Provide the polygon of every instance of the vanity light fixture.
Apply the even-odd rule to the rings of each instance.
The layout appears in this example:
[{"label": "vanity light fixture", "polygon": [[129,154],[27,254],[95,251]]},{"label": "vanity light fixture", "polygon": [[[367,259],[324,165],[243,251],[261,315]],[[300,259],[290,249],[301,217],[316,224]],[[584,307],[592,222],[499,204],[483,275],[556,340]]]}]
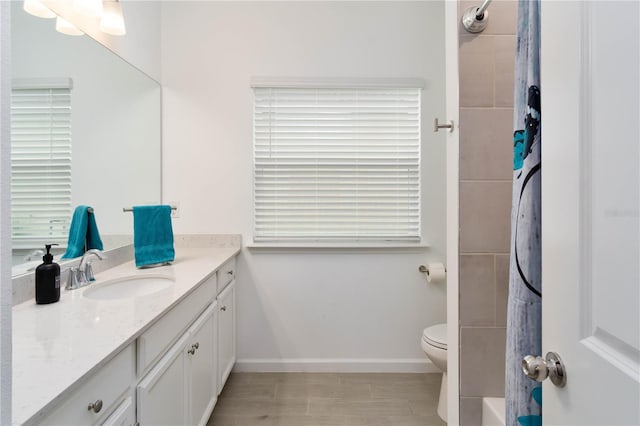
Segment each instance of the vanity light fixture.
[{"label": "vanity light fixture", "polygon": [[55,18],[56,14],[47,7],[39,0],[24,0],[23,5],[23,9],[28,13],[34,16],[42,18]]},{"label": "vanity light fixture", "polygon": [[66,20],[59,16],[58,15],[56,22],[56,30],[61,33],[74,36],[84,35],[84,33],[75,26]]},{"label": "vanity light fixture", "polygon": [[[123,14],[122,7],[118,0],[56,0],[55,12],[47,7],[47,1],[39,0],[24,0],[23,5],[23,9],[28,13],[35,16],[43,18],[52,18],[57,17],[56,24],[56,30],[61,33],[75,36],[84,35],[84,32],[68,20],[61,17],[58,12],[65,16],[69,15],[74,19],[83,17],[90,18],[88,22],[85,18],[82,25],[98,25],[100,31],[107,34],[118,36],[125,35],[126,31]],[[60,7],[61,12],[57,10]]]},{"label": "vanity light fixture", "polygon": [[121,6],[118,0],[105,0],[103,4],[104,6],[104,10],[100,21],[99,28],[102,32],[112,35],[125,35],[126,33],[125,25]]},{"label": "vanity light fixture", "polygon": [[103,13],[103,4],[102,0],[73,0],[73,8],[74,12],[85,16],[97,18],[101,17]]}]

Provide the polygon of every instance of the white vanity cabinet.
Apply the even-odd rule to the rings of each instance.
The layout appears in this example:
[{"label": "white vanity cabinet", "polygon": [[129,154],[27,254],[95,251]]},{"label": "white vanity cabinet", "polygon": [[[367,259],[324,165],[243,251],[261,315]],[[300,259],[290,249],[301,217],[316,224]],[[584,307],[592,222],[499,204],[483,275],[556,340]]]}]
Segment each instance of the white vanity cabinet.
[{"label": "white vanity cabinet", "polygon": [[[95,373],[80,385],[49,414],[37,423],[44,425],[89,425],[102,424],[108,416],[131,396],[131,386],[135,378],[135,353],[133,345],[129,345],[117,354]],[[135,421],[127,424],[133,425]]]},{"label": "white vanity cabinet", "polygon": [[218,396],[232,369],[236,359],[235,278],[235,257],[226,262],[188,297],[166,314],[138,338],[138,368],[145,375],[137,387],[137,420],[142,425],[205,425],[212,412]]},{"label": "white vanity cabinet", "polygon": [[136,420],[136,416],[135,405],[133,401],[133,396],[129,395],[118,407],[102,424],[102,426],[130,426],[137,425]]},{"label": "white vanity cabinet", "polygon": [[138,420],[141,425],[192,425],[205,424],[217,399],[216,388],[215,359],[216,355],[215,334],[217,315],[217,304],[213,302],[160,360],[137,386]]},{"label": "white vanity cabinet", "polygon": [[[27,424],[66,425],[141,426],[158,425],[206,425],[217,401],[218,396],[234,365],[236,358],[235,255],[200,279],[199,284],[193,285],[187,281],[188,291],[170,307],[166,304],[163,313],[159,313],[129,337],[125,348],[94,366],[91,373],[72,384],[51,409],[46,408],[28,420]],[[203,270],[198,276],[205,275]]]},{"label": "white vanity cabinet", "polygon": [[217,399],[217,324],[218,312],[215,298],[216,286],[216,278],[214,274],[138,338],[138,355],[140,371],[148,371],[137,387],[137,418],[141,425],[178,425],[205,424]]},{"label": "white vanity cabinet", "polygon": [[218,296],[218,307],[219,311],[218,330],[218,393],[219,395],[235,363],[236,359],[236,307],[235,296],[236,282],[233,278]]},{"label": "white vanity cabinet", "polygon": [[205,425],[217,400],[217,376],[216,372],[217,362],[217,345],[218,305],[214,302],[194,324],[190,331],[190,338],[187,342],[186,354],[187,358],[186,364],[187,370],[186,378],[188,391],[187,398],[190,402],[188,414],[190,414],[187,424],[198,425]]}]

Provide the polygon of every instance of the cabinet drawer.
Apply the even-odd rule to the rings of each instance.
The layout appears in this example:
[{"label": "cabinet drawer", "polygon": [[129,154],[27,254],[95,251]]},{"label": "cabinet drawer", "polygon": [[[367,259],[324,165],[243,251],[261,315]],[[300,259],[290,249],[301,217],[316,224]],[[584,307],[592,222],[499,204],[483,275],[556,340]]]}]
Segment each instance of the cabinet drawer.
[{"label": "cabinet drawer", "polygon": [[[121,398],[128,392],[135,377],[135,355],[133,345],[129,345],[77,389],[56,408],[54,412],[46,417],[41,424],[48,425],[90,425],[98,422],[121,402]],[[101,408],[89,409],[91,403],[101,405]]]},{"label": "cabinet drawer", "polygon": [[138,376],[141,377],[144,373],[152,364],[177,338],[215,298],[216,294],[216,276],[214,274],[204,282],[181,302],[163,316],[138,338]]},{"label": "cabinet drawer", "polygon": [[233,257],[221,266],[218,272],[218,277],[217,294],[219,294],[235,277],[236,263],[236,259],[237,258]]},{"label": "cabinet drawer", "polygon": [[135,424],[136,420],[135,406],[133,403],[133,398],[130,394],[118,407],[102,424],[102,426],[131,426]]}]

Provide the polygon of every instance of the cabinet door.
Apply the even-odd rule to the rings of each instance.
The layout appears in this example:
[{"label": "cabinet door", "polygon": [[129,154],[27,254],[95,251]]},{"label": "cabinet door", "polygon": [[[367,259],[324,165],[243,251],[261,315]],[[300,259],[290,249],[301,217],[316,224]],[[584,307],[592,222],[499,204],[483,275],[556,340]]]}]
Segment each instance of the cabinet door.
[{"label": "cabinet door", "polygon": [[217,362],[217,354],[216,341],[218,312],[216,303],[213,303],[196,321],[190,329],[190,336],[186,348],[186,352],[190,383],[189,389],[190,403],[190,424],[197,425],[205,425],[217,400],[217,376],[216,372]]},{"label": "cabinet door", "polygon": [[218,332],[218,393],[219,395],[232,369],[236,359],[236,335],[235,302],[235,288],[236,282],[234,279],[218,296],[219,323]]},{"label": "cabinet door", "polygon": [[137,416],[141,425],[183,425],[188,423],[187,413],[186,364],[185,349],[189,335],[187,333],[175,344],[145,377],[137,387]]},{"label": "cabinet door", "polygon": [[105,421],[101,426],[133,426],[136,422],[136,417],[135,408],[132,396],[128,396],[118,407]]}]

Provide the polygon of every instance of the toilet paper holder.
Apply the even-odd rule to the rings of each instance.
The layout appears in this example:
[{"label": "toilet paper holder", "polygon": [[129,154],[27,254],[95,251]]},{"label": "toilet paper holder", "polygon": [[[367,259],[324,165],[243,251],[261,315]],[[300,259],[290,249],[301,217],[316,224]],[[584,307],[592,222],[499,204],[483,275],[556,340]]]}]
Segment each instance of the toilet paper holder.
[{"label": "toilet paper holder", "polygon": [[442,282],[446,280],[446,267],[441,263],[437,262],[435,263],[429,263],[426,265],[420,265],[418,269],[420,272],[425,274],[427,283],[432,283]]},{"label": "toilet paper holder", "polygon": [[[425,273],[429,272],[428,268],[424,265],[419,265],[418,269],[420,273]],[[446,267],[444,268],[445,272],[446,272]]]}]

